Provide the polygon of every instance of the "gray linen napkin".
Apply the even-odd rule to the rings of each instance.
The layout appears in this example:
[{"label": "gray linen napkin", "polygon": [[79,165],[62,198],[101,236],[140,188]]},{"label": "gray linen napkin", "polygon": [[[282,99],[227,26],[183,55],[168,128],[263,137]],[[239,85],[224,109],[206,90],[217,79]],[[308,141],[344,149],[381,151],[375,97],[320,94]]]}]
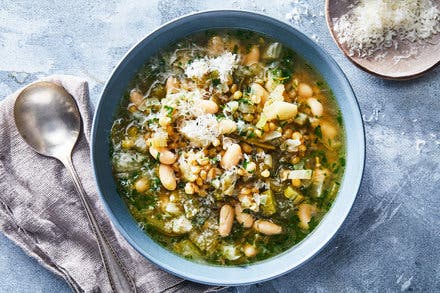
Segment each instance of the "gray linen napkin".
[{"label": "gray linen napkin", "polygon": [[[29,255],[37,259],[41,265],[65,279],[75,292],[111,292],[106,274],[103,268],[95,239],[89,227],[86,217],[68,172],[58,160],[39,155],[26,145],[17,131],[13,117],[13,106],[19,91],[0,102],[0,231],[19,246]],[[63,86],[77,101],[83,120],[83,131],[73,152],[73,163],[78,173],[98,221],[109,240],[135,280],[140,292],[181,291],[193,292],[219,289],[185,281],[163,271],[136,252],[114,228],[105,214],[102,204],[99,199],[92,173],[89,156],[89,142],[91,123],[91,112],[87,81],[73,76],[59,75],[45,78]]]}]

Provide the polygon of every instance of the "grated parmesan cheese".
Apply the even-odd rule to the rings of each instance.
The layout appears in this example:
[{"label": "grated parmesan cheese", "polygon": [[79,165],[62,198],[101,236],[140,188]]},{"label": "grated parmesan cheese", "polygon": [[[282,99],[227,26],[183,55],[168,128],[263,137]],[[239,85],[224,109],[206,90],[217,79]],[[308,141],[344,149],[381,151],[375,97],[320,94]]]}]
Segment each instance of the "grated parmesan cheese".
[{"label": "grated parmesan cheese", "polygon": [[202,150],[194,152],[195,151],[191,150],[187,152],[183,151],[178,160],[179,164],[179,167],[182,174],[183,178],[190,182],[194,182],[198,177],[198,172],[196,172],[201,170],[193,167],[196,165],[193,163],[197,162],[197,164],[202,164],[200,163],[206,160],[209,160],[209,158],[205,156]]},{"label": "grated parmesan cheese", "polygon": [[334,29],[338,37],[339,41],[348,47],[350,56],[370,57],[377,53],[382,53],[386,49],[392,47],[399,48],[399,42],[418,42],[425,41],[434,35],[440,32],[440,17],[439,8],[430,0],[360,0],[350,11],[335,21]]},{"label": "grated parmesan cheese", "polygon": [[182,90],[177,93],[171,94],[167,94],[165,98],[161,102],[162,106],[167,106],[177,110],[178,111],[178,115],[186,117],[196,117],[204,113],[199,105],[199,101],[203,99],[204,91],[196,89],[192,91],[188,91]]},{"label": "grated parmesan cheese", "polygon": [[180,234],[185,233],[191,231],[193,227],[191,223],[186,217],[182,215],[182,216],[175,218],[170,221],[165,223],[164,228],[169,231]]},{"label": "grated parmesan cheese", "polygon": [[113,164],[114,170],[117,172],[129,172],[135,170],[136,170],[141,167],[141,162],[147,158],[143,155],[139,153],[125,152],[121,151],[123,152],[118,152],[113,154],[112,162]]},{"label": "grated parmesan cheese", "polygon": [[220,134],[218,126],[218,122],[215,116],[211,114],[208,114],[199,116],[194,120],[190,120],[184,121],[183,126],[179,131],[186,136],[190,140],[193,145],[202,147],[206,147],[212,143],[218,142],[217,138]]},{"label": "grated parmesan cheese", "polygon": [[228,81],[228,77],[231,75],[233,70],[237,68],[239,59],[238,55],[234,54],[230,52],[225,52],[225,53],[215,58],[211,58],[205,57],[201,59],[196,59],[186,67],[185,73],[189,78],[196,79],[201,79],[210,72],[217,72],[221,83],[224,83]]}]

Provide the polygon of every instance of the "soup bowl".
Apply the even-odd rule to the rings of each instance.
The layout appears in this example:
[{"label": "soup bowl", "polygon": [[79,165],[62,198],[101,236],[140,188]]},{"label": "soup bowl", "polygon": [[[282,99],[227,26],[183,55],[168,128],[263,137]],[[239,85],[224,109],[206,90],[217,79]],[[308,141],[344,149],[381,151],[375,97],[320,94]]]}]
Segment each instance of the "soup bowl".
[{"label": "soup bowl", "polygon": [[[167,271],[183,278],[204,284],[227,285],[244,285],[272,279],[298,267],[320,251],[333,237],[349,213],[358,192],[364,168],[365,148],[364,130],[359,107],[352,89],[345,75],[333,59],[315,43],[287,24],[263,15],[241,11],[222,10],[202,12],[185,16],[164,25],[147,36],[130,50],[115,69],[105,86],[95,112],[92,130],[91,157],[96,181],[102,201],[113,224],[125,238],[140,254]],[[301,56],[324,77],[332,91],[342,114],[346,140],[346,168],[338,194],[332,206],[316,228],[301,242],[284,252],[266,260],[243,266],[219,266],[191,261],[177,255],[155,242],[138,226],[118,192],[112,174],[112,168],[110,156],[110,133],[114,118],[124,92],[138,70],[147,62],[149,58],[176,41],[194,33],[210,29],[221,29],[241,29],[250,30],[270,37],[289,47]]]}]

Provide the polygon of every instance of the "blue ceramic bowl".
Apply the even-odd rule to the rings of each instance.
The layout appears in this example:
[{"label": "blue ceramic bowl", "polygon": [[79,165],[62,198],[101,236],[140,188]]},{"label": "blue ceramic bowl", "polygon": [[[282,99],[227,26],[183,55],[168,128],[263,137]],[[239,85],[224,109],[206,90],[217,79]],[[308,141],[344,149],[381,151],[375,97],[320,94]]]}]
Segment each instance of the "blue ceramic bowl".
[{"label": "blue ceramic bowl", "polygon": [[[166,24],[149,35],[128,52],[116,68],[105,86],[94,116],[92,135],[92,149],[91,154],[96,182],[110,218],[119,231],[140,254],[164,269],[180,277],[201,283],[221,285],[240,285],[254,283],[274,278],[298,267],[309,259],[324,247],[335,234],[349,212],[356,197],[360,184],[364,166],[365,148],[364,130],[360,111],[353,91],[345,75],[333,59],[317,45],[301,33],[285,23],[263,15],[241,11],[207,11],[186,16]],[[119,105],[124,92],[137,71],[150,57],[177,40],[199,31],[214,28],[248,29],[269,36],[294,50],[312,65],[327,81],[335,96],[343,115],[346,135],[346,169],[339,193],[332,207],[314,231],[298,244],[285,252],[266,260],[247,266],[224,267],[193,262],[185,259],[164,248],[151,239],[139,228],[122,199],[118,195],[112,173],[111,161],[109,155],[109,138],[114,115]]]}]

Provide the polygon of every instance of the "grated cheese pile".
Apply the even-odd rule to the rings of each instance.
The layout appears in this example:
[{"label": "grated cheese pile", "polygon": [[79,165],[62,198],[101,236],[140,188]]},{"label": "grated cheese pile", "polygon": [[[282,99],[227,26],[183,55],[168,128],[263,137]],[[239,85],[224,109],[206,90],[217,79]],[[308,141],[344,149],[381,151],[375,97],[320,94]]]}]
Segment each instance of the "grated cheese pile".
[{"label": "grated cheese pile", "polygon": [[341,43],[345,44],[348,47],[350,56],[370,57],[377,53],[384,53],[384,50],[391,47],[399,48],[399,43],[407,41],[412,42],[420,42],[425,41],[434,35],[440,32],[440,15],[439,8],[430,0],[360,0],[351,10],[336,21],[334,28]]},{"label": "grated cheese pile", "polygon": [[180,132],[186,136],[190,140],[192,144],[196,146],[205,147],[212,143],[215,143],[220,133],[218,129],[218,124],[217,120],[215,116],[211,114],[208,114],[199,116],[194,120],[186,120],[180,130]]},{"label": "grated cheese pile", "polygon": [[177,110],[178,115],[188,118],[189,117],[196,117],[203,114],[203,112],[198,103],[203,99],[204,91],[199,89],[195,89],[191,91],[181,90],[176,93],[168,93],[165,98],[161,100],[162,106],[167,106]]},{"label": "grated cheese pile", "polygon": [[200,59],[196,59],[190,64],[189,64],[185,70],[185,74],[189,77],[195,79],[202,79],[207,73],[212,72],[217,72],[221,83],[227,82],[229,76],[232,72],[238,65],[239,59],[237,55],[230,52],[225,52],[225,53],[215,58],[211,58],[205,57]]}]

